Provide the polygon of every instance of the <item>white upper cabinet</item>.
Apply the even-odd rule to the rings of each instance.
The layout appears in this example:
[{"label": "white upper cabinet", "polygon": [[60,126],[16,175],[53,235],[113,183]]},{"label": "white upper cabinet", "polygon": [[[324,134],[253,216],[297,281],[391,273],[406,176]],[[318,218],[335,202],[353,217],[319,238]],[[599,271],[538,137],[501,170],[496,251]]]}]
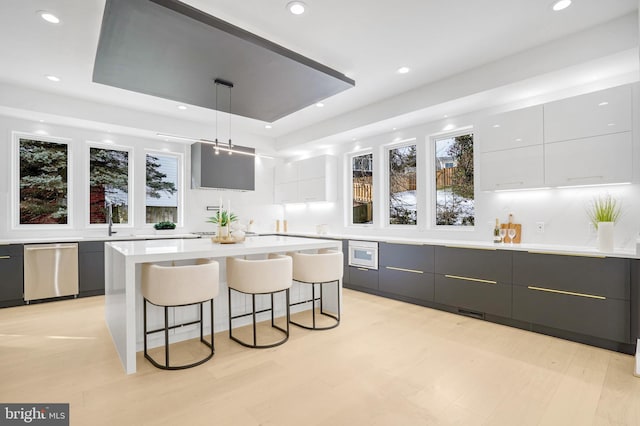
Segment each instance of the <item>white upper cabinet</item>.
[{"label": "white upper cabinet", "polygon": [[622,132],[631,131],[631,111],[632,97],[630,84],[549,103],[544,105],[544,138],[546,143],[562,141]]},{"label": "white upper cabinet", "polygon": [[630,182],[632,178],[632,139],[631,132],[612,134],[547,144],[545,146],[545,184],[552,186],[570,186]]},{"label": "white upper cabinet", "polygon": [[543,144],[512,149],[480,153],[480,186],[481,190],[499,190],[529,188],[535,188],[544,186],[543,161],[544,163]]},{"label": "white upper cabinet", "polygon": [[276,203],[296,203],[326,201],[335,201],[336,197],[337,173],[337,161],[336,157],[325,155],[293,162],[276,167],[275,172],[275,193],[274,198]]},{"label": "white upper cabinet", "polygon": [[543,142],[543,107],[540,105],[532,107],[516,110],[500,114],[490,116],[480,121],[478,125],[478,131],[480,138],[480,152],[489,152],[542,144]]}]

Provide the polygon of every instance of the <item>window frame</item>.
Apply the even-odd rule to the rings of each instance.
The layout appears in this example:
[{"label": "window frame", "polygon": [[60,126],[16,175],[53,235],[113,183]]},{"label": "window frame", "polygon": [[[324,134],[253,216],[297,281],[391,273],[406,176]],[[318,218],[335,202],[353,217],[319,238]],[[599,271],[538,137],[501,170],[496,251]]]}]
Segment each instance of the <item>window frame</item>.
[{"label": "window frame", "polygon": [[[384,153],[384,195],[383,199],[384,205],[384,226],[390,228],[409,229],[415,229],[420,227],[421,220],[421,216],[420,208],[423,204],[422,199],[424,191],[420,189],[422,186],[420,177],[421,175],[420,155],[421,151],[417,138],[413,137],[383,145]],[[396,149],[413,145],[417,146],[416,147],[416,224],[391,224],[390,221],[390,168],[390,151]]]},{"label": "window frame", "polygon": [[436,172],[435,161],[435,155],[436,151],[435,146],[436,141],[471,134],[473,135],[474,153],[473,163],[474,165],[474,218],[477,219],[477,209],[475,205],[475,198],[478,192],[477,177],[477,163],[476,136],[473,126],[464,126],[451,131],[436,133],[426,137],[429,145],[428,154],[428,160],[427,164],[429,164],[426,182],[428,186],[428,194],[427,199],[428,205],[426,210],[429,215],[427,222],[427,229],[431,230],[435,230],[465,232],[475,232],[477,225],[474,219],[474,225],[469,226],[449,225],[440,225],[436,224],[437,214],[437,210],[436,206],[437,196],[435,172]]},{"label": "window frame", "polygon": [[143,176],[142,193],[143,204],[140,214],[143,228],[152,229],[155,223],[146,223],[146,210],[147,206],[146,201],[146,164],[148,155],[166,156],[171,157],[176,157],[178,169],[176,173],[178,194],[177,198],[178,202],[176,227],[180,228],[184,226],[184,212],[185,182],[186,180],[184,176],[185,171],[184,158],[184,153],[162,149],[144,148],[144,159],[142,175]]},{"label": "window frame", "polygon": [[[12,151],[11,172],[11,230],[63,230],[74,229],[74,198],[73,193],[74,183],[73,174],[74,167],[72,138],[48,135],[29,132],[11,131],[11,138]],[[26,139],[52,143],[63,144],[67,146],[67,224],[20,224],[20,139]]]},{"label": "window frame", "polygon": [[[348,186],[349,190],[345,192],[346,197],[345,204],[347,212],[345,216],[347,219],[346,227],[365,228],[373,228],[376,224],[376,204],[378,189],[377,191],[376,178],[377,173],[376,164],[376,155],[373,148],[367,148],[345,154],[346,160],[346,170]],[[354,223],[353,220],[353,158],[370,154],[372,155],[373,190],[372,193],[373,208],[372,217],[372,223]]]},{"label": "window frame", "polygon": [[86,178],[84,183],[85,191],[85,198],[86,204],[84,207],[85,212],[84,217],[85,227],[99,229],[109,225],[107,224],[94,224],[90,223],[90,199],[91,195],[89,181],[91,174],[91,166],[90,162],[91,154],[91,148],[110,150],[124,151],[128,153],[128,215],[129,219],[127,224],[115,223],[111,226],[115,229],[121,229],[134,228],[135,216],[135,205],[134,182],[135,156],[134,148],[130,146],[120,145],[90,141],[85,141],[86,152],[85,156],[86,160]]}]

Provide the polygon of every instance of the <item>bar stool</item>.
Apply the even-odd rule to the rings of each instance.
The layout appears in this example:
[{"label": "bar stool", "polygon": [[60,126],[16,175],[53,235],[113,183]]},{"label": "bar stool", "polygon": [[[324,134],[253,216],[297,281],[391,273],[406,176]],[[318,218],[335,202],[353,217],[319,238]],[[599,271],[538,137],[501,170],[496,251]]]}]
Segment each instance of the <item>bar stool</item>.
[{"label": "bar stool", "polygon": [[[307,300],[294,303],[293,305],[312,303],[312,325],[310,326],[291,320],[291,323],[303,328],[314,330],[325,330],[334,328],[338,326],[340,322],[340,290],[339,281],[343,275],[343,253],[331,250],[321,250],[316,254],[296,253],[287,253],[292,257],[293,263],[293,280],[303,284],[310,284],[312,288],[312,298]],[[336,282],[337,302],[337,312],[335,315],[323,311],[323,285]],[[320,327],[316,325],[316,313],[315,311],[316,301],[320,301],[320,314],[335,320],[335,324],[324,327]],[[316,299],[315,285],[319,283],[320,297]]]},{"label": "bar stool", "polygon": [[[154,264],[142,264],[142,285],[144,325],[144,356],[157,368],[168,370],[184,369],[197,366],[207,361],[213,357],[215,351],[214,342],[214,308],[213,299],[219,294],[219,264],[215,261],[203,259],[199,259],[195,265],[177,266],[162,266]],[[172,329],[193,324],[200,324],[200,341],[206,346],[210,348],[210,353],[204,358],[194,363],[174,366],[170,364],[168,331]],[[200,311],[199,320],[171,326],[168,322],[168,308],[194,305],[200,304]],[[165,365],[160,364],[148,354],[147,345],[147,339],[148,335],[164,331]],[[147,302],[164,308],[164,327],[159,329],[147,331]],[[210,301],[211,343],[205,341],[203,333],[203,305],[206,301]]]},{"label": "bar stool", "polygon": [[[233,340],[244,346],[252,348],[268,348],[277,346],[286,342],[289,337],[289,322],[290,318],[289,301],[289,292],[292,282],[292,260],[289,256],[271,254],[267,260],[248,260],[230,257],[226,260],[227,274],[227,285],[229,289],[229,337]],[[258,346],[256,328],[256,313],[271,311],[271,326],[284,334],[284,338],[274,343]],[[241,340],[233,335],[232,320],[252,315],[253,335],[253,344]],[[245,294],[251,294],[252,312],[233,316],[231,298],[232,290]],[[286,296],[286,329],[276,326],[274,318],[274,294],[284,291]],[[271,308],[256,311],[256,295],[271,295]]]}]

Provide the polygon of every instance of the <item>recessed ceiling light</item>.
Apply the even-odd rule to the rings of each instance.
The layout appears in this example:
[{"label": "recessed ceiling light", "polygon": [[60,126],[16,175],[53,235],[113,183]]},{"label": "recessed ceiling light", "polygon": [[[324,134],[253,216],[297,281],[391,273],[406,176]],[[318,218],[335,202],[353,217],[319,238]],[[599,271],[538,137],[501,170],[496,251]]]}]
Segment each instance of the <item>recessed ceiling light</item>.
[{"label": "recessed ceiling light", "polygon": [[572,2],[571,0],[558,0],[553,4],[552,9],[555,11],[560,11],[570,6]]},{"label": "recessed ceiling light", "polygon": [[40,119],[42,120],[39,120],[40,123],[44,123],[44,120]]},{"label": "recessed ceiling light", "polygon": [[60,80],[60,78],[56,76],[52,75],[46,75],[46,78],[51,81],[55,82],[59,82]]},{"label": "recessed ceiling light", "polygon": [[404,66],[397,69],[397,73],[401,74],[405,74],[409,72],[410,70],[411,69],[405,66]]},{"label": "recessed ceiling light", "polygon": [[292,1],[287,4],[286,7],[290,12],[291,13],[295,15],[300,15],[304,13],[306,9],[306,4],[302,2],[298,1]]},{"label": "recessed ceiling light", "polygon": [[598,106],[605,106],[609,104],[607,101],[606,101],[599,103]]},{"label": "recessed ceiling light", "polygon": [[448,115],[446,114],[442,117],[447,118],[448,118]]},{"label": "recessed ceiling light", "polygon": [[187,107],[183,105],[180,105],[176,107],[181,110],[186,110],[187,108]]},{"label": "recessed ceiling light", "polygon": [[608,123],[608,126],[612,127],[610,126],[615,126],[615,123]]},{"label": "recessed ceiling light", "polygon": [[491,127],[495,128],[499,128],[500,126],[500,124],[495,124]]},{"label": "recessed ceiling light", "polygon": [[394,131],[398,129],[395,127],[392,128],[393,132]]},{"label": "recessed ceiling light", "polygon": [[323,106],[324,108],[324,104],[322,102],[318,102],[317,104],[316,102],[316,107],[322,108]]},{"label": "recessed ceiling light", "polygon": [[265,129],[271,129],[272,127],[272,125],[267,124],[266,126],[265,124]]},{"label": "recessed ceiling light", "polygon": [[56,24],[60,23],[60,19],[58,17],[51,13],[46,11],[38,11],[38,15],[39,14],[41,18],[50,23]]}]

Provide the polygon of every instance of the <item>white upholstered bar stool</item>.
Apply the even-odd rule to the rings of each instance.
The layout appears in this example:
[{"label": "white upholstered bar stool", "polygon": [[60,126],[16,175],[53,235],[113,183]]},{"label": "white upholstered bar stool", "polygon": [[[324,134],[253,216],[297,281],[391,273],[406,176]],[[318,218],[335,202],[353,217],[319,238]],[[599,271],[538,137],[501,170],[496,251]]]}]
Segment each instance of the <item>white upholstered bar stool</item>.
[{"label": "white upholstered bar stool", "polygon": [[[195,265],[175,266],[162,266],[154,264],[142,264],[142,285],[144,325],[144,355],[152,364],[158,368],[169,370],[183,369],[197,366],[207,361],[213,357],[215,351],[214,338],[214,308],[213,299],[219,294],[219,264],[215,260],[199,259]],[[200,324],[200,341],[210,349],[208,355],[194,363],[179,365],[170,365],[169,342],[168,330],[193,324]],[[169,326],[168,315],[168,308],[194,305],[200,304],[199,320],[176,325]],[[147,339],[148,335],[164,331],[165,364],[161,364],[152,358],[147,352]],[[147,302],[164,308],[164,327],[159,329],[147,331]],[[211,337],[210,343],[204,339],[203,320],[203,304],[209,300],[210,305]]]},{"label": "white upholstered bar stool", "polygon": [[[320,250],[317,254],[297,253],[287,253],[292,257],[293,263],[293,281],[312,286],[312,298],[310,299],[294,303],[293,305],[312,303],[312,311],[311,326],[292,320],[290,322],[296,325],[307,329],[318,330],[325,330],[334,328],[338,326],[340,322],[340,288],[339,281],[343,275],[343,253],[332,250]],[[337,303],[337,310],[335,315],[324,311],[323,304],[323,286],[333,283],[334,281],[336,285]],[[333,319],[335,323],[324,327],[316,325],[316,311],[315,307],[318,300],[320,307],[320,314]],[[320,292],[319,298],[316,298],[316,284],[318,284]]]},{"label": "white upholstered bar stool", "polygon": [[[268,259],[260,260],[247,260],[238,258],[228,257],[226,262],[227,284],[229,291],[229,338],[244,346],[252,348],[268,348],[280,345],[286,342],[289,337],[289,322],[290,318],[289,301],[289,292],[292,282],[292,259],[288,256],[271,254]],[[265,344],[258,344],[256,329],[256,313],[271,311],[271,326],[284,334],[283,338],[273,343]],[[253,344],[243,341],[233,335],[232,320],[252,315],[253,337]],[[251,295],[252,311],[234,316],[232,313],[231,290],[245,294]],[[275,324],[274,313],[274,293],[285,292],[286,302],[285,306],[286,312],[286,329]],[[270,295],[271,307],[256,312],[256,295]]]}]

